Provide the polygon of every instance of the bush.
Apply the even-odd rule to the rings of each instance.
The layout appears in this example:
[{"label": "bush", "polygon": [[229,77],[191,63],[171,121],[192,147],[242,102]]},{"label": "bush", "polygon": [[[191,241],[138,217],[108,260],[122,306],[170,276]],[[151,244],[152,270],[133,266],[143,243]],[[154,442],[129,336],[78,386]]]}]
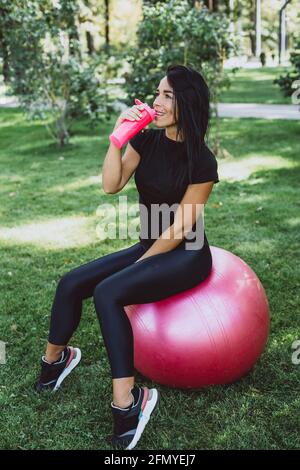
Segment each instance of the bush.
[{"label": "bush", "polygon": [[[126,81],[125,86],[127,93],[127,98],[123,100],[127,105],[132,105],[134,98],[138,97],[143,101],[152,103],[155,95],[154,87],[165,73],[168,65],[177,63],[193,67],[203,74],[209,86],[212,96],[212,101],[215,105],[219,100],[219,96],[223,87],[229,87],[230,81],[223,69],[223,60],[231,55],[238,55],[239,45],[239,39],[232,37],[229,27],[229,21],[224,14],[211,12],[202,2],[199,7],[193,6],[188,0],[170,0],[166,2],[157,2],[153,4],[145,4],[143,8],[144,17],[139,25],[137,33],[137,46],[130,49],[128,59],[132,72],[124,75]],[[218,153],[218,136],[215,149]],[[212,113],[216,112],[216,105]]]}]

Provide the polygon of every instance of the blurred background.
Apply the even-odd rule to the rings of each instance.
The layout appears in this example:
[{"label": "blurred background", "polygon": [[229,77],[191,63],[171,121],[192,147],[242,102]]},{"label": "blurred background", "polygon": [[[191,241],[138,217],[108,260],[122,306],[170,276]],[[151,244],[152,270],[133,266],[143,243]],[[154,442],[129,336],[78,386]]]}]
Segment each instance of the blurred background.
[{"label": "blurred background", "polygon": [[[212,112],[218,115],[217,102],[262,102],[261,94],[265,94],[264,103],[291,103],[292,85],[300,76],[300,3],[296,0],[208,0],[204,1],[184,0],[149,1],[135,0],[17,0],[13,2],[0,0],[0,41],[1,105],[12,106],[19,103],[31,118],[54,119],[47,123],[47,129],[60,145],[67,143],[70,135],[71,122],[81,117],[88,117],[92,122],[109,119],[112,112],[121,110],[132,104],[135,96],[152,104],[154,97],[152,83],[159,83],[169,63],[179,63],[192,66],[202,72],[209,84],[212,94]],[[249,84],[254,81],[268,81],[251,90]],[[218,138],[214,150],[220,152]]]}]

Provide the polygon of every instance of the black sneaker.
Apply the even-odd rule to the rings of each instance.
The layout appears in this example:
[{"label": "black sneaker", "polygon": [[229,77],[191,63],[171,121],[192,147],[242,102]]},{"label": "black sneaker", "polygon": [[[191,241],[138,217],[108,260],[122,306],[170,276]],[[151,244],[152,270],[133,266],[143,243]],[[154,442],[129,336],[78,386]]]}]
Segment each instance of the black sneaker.
[{"label": "black sneaker", "polygon": [[74,348],[70,346],[67,346],[62,353],[60,360],[54,363],[50,363],[46,361],[44,356],[42,357],[41,364],[41,373],[39,378],[35,385],[35,390],[38,392],[48,389],[52,390],[54,392],[58,390],[63,381],[78,364],[81,358],[81,352],[79,348]]},{"label": "black sneaker", "polygon": [[134,448],[141,437],[145,427],[149,420],[151,414],[158,405],[159,397],[159,393],[157,389],[149,389],[146,387],[139,387],[135,386],[132,390],[132,395],[134,396],[134,400],[131,406],[127,409],[120,408],[111,403],[111,407],[113,415],[114,427],[113,435],[110,439],[111,445],[116,449],[123,449],[130,450]]}]

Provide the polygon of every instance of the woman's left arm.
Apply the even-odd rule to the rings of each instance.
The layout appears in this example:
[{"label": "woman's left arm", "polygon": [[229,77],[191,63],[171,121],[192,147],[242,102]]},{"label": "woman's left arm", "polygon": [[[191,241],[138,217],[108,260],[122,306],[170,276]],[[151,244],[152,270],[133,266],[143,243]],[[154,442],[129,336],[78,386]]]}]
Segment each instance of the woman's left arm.
[{"label": "woman's left arm", "polygon": [[213,187],[215,181],[209,181],[209,182],[193,184],[188,185],[187,189],[182,199],[179,204],[174,217],[174,223],[167,228],[145,253],[136,262],[154,255],[170,251],[176,248],[190,231],[197,220],[202,213]]}]

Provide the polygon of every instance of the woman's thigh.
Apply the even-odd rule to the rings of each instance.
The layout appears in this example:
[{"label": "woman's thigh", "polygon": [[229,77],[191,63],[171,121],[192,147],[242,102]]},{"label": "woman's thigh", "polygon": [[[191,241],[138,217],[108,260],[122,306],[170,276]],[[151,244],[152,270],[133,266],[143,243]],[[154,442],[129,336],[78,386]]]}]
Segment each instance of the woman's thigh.
[{"label": "woman's thigh", "polygon": [[124,306],[136,303],[146,303],[160,300],[193,287],[200,283],[209,275],[212,265],[212,259],[209,246],[205,246],[200,250],[189,250],[181,249],[155,255],[144,259],[124,268],[118,272],[109,276],[97,286],[99,296],[109,298]]},{"label": "woman's thigh", "polygon": [[107,277],[132,264],[144,254],[145,250],[139,242],[138,243],[130,247],[114,252],[113,252],[74,268],[62,276],[61,282],[67,287],[68,285],[70,289],[79,293],[81,298],[87,298],[93,296],[93,291],[96,285]]}]

